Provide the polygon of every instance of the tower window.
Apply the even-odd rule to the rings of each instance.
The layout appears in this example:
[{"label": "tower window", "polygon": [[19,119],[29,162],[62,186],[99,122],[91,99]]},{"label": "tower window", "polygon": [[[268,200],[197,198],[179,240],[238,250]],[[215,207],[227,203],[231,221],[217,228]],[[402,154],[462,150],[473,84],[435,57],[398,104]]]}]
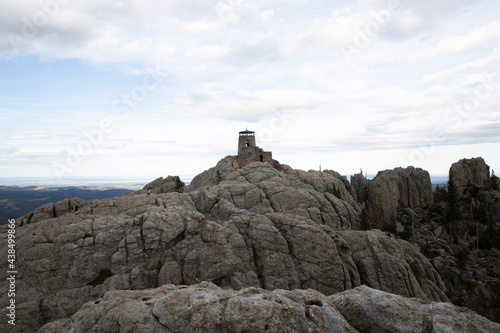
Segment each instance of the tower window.
[{"label": "tower window", "polygon": [[250,143],[249,140],[246,140],[246,147],[250,147]]}]

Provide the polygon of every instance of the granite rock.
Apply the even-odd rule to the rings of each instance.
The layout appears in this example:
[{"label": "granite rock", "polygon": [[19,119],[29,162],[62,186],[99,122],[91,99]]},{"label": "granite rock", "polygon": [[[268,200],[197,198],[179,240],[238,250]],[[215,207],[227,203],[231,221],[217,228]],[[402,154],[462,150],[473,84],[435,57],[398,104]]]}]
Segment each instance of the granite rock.
[{"label": "granite rock", "polygon": [[370,180],[365,179],[361,174],[356,175],[352,177],[352,184],[358,195],[357,199],[360,204],[365,204],[367,208],[370,218],[375,225],[382,227],[387,226],[391,223],[391,219],[396,218],[398,214],[398,209],[406,209],[404,208],[416,209],[420,208],[425,209],[433,204],[433,195],[430,177],[428,172],[419,168],[409,167],[405,168],[397,168],[393,170],[388,170],[380,171],[374,179]]}]

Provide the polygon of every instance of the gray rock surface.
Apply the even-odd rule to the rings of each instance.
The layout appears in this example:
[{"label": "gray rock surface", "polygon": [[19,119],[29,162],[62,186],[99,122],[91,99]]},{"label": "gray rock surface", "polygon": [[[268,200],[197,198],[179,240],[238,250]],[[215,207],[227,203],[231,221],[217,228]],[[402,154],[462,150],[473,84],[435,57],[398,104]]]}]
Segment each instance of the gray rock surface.
[{"label": "gray rock surface", "polygon": [[69,318],[47,324],[37,331],[41,333],[60,332],[166,332],[344,332],[352,333],[361,332],[499,332],[500,325],[491,322],[467,309],[456,307],[448,303],[425,302],[416,298],[411,299],[362,286],[329,297],[312,290],[286,290],[278,289],[271,291],[255,288],[248,288],[237,291],[224,289],[207,282],[203,282],[197,285],[187,286],[164,285],[158,288],[139,291],[109,291],[100,299],[84,304],[80,310]]},{"label": "gray rock surface", "polygon": [[480,187],[487,184],[490,179],[490,168],[485,162],[483,158],[479,157],[478,158],[464,159],[452,164],[449,173],[453,176],[457,189],[457,193],[460,198],[475,187]]},{"label": "gray rock surface", "polygon": [[343,241],[349,244],[349,250],[358,272],[361,284],[367,285],[374,288],[408,297],[417,297],[424,300],[436,300],[447,301],[446,288],[440,277],[431,264],[420,251],[417,247],[408,242],[390,237],[378,230],[368,232],[356,231],[346,231],[341,233]]},{"label": "gray rock surface", "polygon": [[[133,290],[153,288],[163,285],[195,285],[207,280],[220,287],[238,290],[249,287],[269,289],[311,289],[329,295],[365,284],[388,292],[435,301],[447,301],[442,281],[427,259],[412,244],[392,238],[379,231],[360,232],[348,230],[358,214],[352,190],[338,174],[331,172],[298,171],[282,165],[279,170],[266,163],[253,163],[235,171],[230,157],[224,159],[214,168],[203,173],[194,180],[185,193],[132,194],[117,198],[85,202],[80,205],[78,216],[71,212],[56,217],[48,215],[36,223],[25,223],[19,218],[16,235],[18,279],[16,296],[18,320],[16,328],[20,332],[34,331],[46,323],[71,316],[85,303],[95,301],[110,290]],[[0,288],[1,302],[6,302],[6,290],[4,284]],[[0,239],[0,248],[6,248],[6,239]],[[2,272],[8,271],[2,259]],[[0,315],[5,317],[6,309],[1,308]]]},{"label": "gray rock surface", "polygon": [[450,169],[450,173],[453,177],[457,190],[458,198],[468,203],[467,207],[461,209],[466,212],[472,210],[478,210],[482,204],[488,213],[491,213],[494,222],[500,222],[500,192],[496,189],[492,188],[490,173],[490,168],[485,162],[483,158],[479,157],[478,158],[464,159],[452,164]]},{"label": "gray rock surface", "polygon": [[17,224],[21,226],[25,224],[35,223],[52,218],[65,215],[73,211],[73,207],[81,205],[86,202],[82,199],[77,197],[70,199],[64,199],[56,203],[49,203],[39,207],[24,216],[17,219]]},{"label": "gray rock surface", "polygon": [[106,293],[102,299],[85,304],[82,309],[70,318],[45,325],[38,332],[126,332],[243,332],[357,332],[346,321],[324,295],[311,290],[300,290],[292,291],[280,290],[270,291],[254,288],[245,289],[238,291],[221,289],[210,283],[204,282],[198,285],[188,286],[165,285],[159,288],[142,291],[113,291]]},{"label": "gray rock surface", "polygon": [[500,325],[492,322],[468,309],[457,307],[449,303],[427,302],[417,298],[406,298],[363,286],[354,289],[345,291],[328,297],[329,300],[351,325],[360,332],[380,333],[385,332],[447,332],[451,333],[460,332],[468,332],[472,333],[483,332],[500,332]]},{"label": "gray rock surface", "polygon": [[[47,322],[66,317],[76,312],[82,304],[100,297],[108,290],[153,288],[165,284],[194,284],[209,280],[222,287],[237,289],[254,286],[269,289],[315,289],[327,295],[360,285],[363,281],[404,295],[419,296],[426,299],[447,300],[435,291],[442,287],[440,281],[431,274],[429,280],[422,276],[421,268],[429,263],[420,257],[417,249],[404,248],[381,232],[373,231],[367,233],[335,230],[327,225],[322,225],[300,216],[275,212],[263,215],[242,211],[222,221],[196,211],[196,207],[189,194],[169,193],[168,194],[132,195],[106,200],[89,202],[81,206],[79,215],[70,214],[19,227],[17,231],[17,249],[21,254],[16,263],[19,271],[16,298],[19,305],[18,314],[20,331],[32,331]],[[380,270],[387,267],[396,269],[379,274]],[[393,288],[388,283],[403,280]],[[381,267],[378,262],[382,257],[386,265]],[[4,287],[1,293],[5,300],[7,293]],[[111,276],[103,276],[103,270],[109,272]],[[405,251],[413,251],[406,258]],[[5,315],[5,307],[0,314]],[[387,243],[391,246],[380,246]]]},{"label": "gray rock surface", "polygon": [[169,176],[166,178],[160,177],[144,186],[142,191],[138,191],[138,193],[145,193],[149,190],[153,193],[164,193],[175,192],[176,190],[176,176]]},{"label": "gray rock surface", "polygon": [[398,208],[424,209],[430,206],[433,202],[433,195],[430,177],[428,172],[419,168],[409,167],[405,168],[397,168],[393,170],[380,171],[374,179],[370,180],[365,179],[361,174],[353,175],[351,182],[358,195],[358,203],[365,203],[371,220],[378,226],[386,226],[390,224],[391,218],[397,217],[398,213]]},{"label": "gray rock surface", "polygon": [[279,212],[297,215],[331,227],[337,229],[341,228],[348,229],[356,220],[359,209],[346,179],[333,172],[322,172],[294,170],[287,166],[281,164],[279,170],[267,163],[254,162],[241,169],[234,170],[234,157],[229,156],[220,161],[217,166],[206,171],[193,179],[187,191],[195,191],[198,196],[195,200],[199,211],[215,216],[219,219],[226,219],[242,210],[260,214]]}]

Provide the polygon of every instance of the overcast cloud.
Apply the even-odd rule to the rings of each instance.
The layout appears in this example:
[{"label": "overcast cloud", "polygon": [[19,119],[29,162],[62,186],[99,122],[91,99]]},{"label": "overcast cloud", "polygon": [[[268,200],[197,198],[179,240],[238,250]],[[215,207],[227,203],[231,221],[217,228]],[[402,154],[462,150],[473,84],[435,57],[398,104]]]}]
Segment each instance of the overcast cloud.
[{"label": "overcast cloud", "polygon": [[188,178],[212,166],[224,156],[236,153],[237,133],[246,128],[256,131],[258,145],[272,151],[275,158],[296,168],[315,169],[320,165],[349,175],[367,167],[373,173],[382,169],[413,165],[424,168],[437,175],[446,174],[451,163],[465,157],[483,156],[493,169],[500,167],[500,108],[498,68],[500,64],[500,5],[494,0],[472,1],[425,1],[395,0],[321,1],[294,0],[290,1],[208,0],[184,1],[90,1],[51,0],[15,2],[0,0],[0,177],[58,176],[63,178],[86,176],[150,178],[175,174]]}]

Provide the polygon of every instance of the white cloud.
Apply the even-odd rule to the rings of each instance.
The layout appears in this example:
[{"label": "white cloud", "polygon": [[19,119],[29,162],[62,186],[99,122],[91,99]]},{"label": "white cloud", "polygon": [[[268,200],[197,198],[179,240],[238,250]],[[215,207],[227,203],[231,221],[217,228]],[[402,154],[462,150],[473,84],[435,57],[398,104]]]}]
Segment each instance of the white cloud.
[{"label": "white cloud", "polygon": [[[11,61],[22,60],[24,55],[33,55],[47,61],[45,67],[57,66],[60,60],[79,59],[94,72],[111,71],[141,80],[147,67],[161,68],[164,84],[118,126],[92,154],[100,159],[110,155],[124,162],[128,155],[153,160],[159,153],[165,166],[175,166],[163,154],[181,159],[183,155],[210,158],[212,153],[233,153],[232,135],[247,125],[266,131],[277,113],[294,117],[283,131],[274,131],[272,139],[263,140],[270,146],[282,149],[292,149],[321,152],[326,155],[345,150],[368,151],[417,146],[437,128],[450,125],[443,115],[460,105],[480,87],[483,77],[499,92],[498,76],[500,24],[494,14],[499,5],[491,0],[475,1],[441,1],[437,2],[400,0],[400,7],[388,17],[389,0],[362,0],[355,2],[326,3],[322,1],[244,0],[197,1],[193,2],[179,0],[160,2],[135,0],[126,2],[99,1],[71,2],[63,6],[28,39],[23,36],[23,17],[31,20],[42,9],[37,1],[9,2],[0,0],[0,65],[8,69]],[[93,110],[85,101],[96,97],[85,93],[85,87],[66,87],[75,95],[83,94],[77,101],[70,101],[64,106],[43,107],[48,116],[33,116],[38,100],[30,107],[9,102],[21,93],[5,83],[0,98],[17,122],[15,126],[2,114],[4,135],[9,142],[2,152],[23,151],[27,157],[41,158],[32,146],[45,145],[53,157],[64,158],[64,146],[77,144],[83,129],[91,127],[100,113],[108,113],[114,98],[131,91],[135,86],[116,92]],[[499,102],[492,96],[486,96],[474,112],[474,121],[464,118],[438,145],[447,145],[475,141],[485,143],[498,142],[497,127]],[[55,101],[67,93],[56,80],[65,79],[44,76],[43,82],[55,88],[43,90]],[[340,48],[343,42],[358,48],[349,65]],[[13,32],[25,39],[14,53],[7,36]],[[363,47],[356,46],[356,38],[370,31],[369,42]],[[73,115],[71,120],[59,117],[72,109],[90,110]],[[23,129],[19,124],[25,118],[33,119],[33,125]],[[46,126],[57,119],[58,126],[49,126],[41,133],[35,127]],[[213,130],[206,143],[203,127]],[[96,170],[91,166],[82,166],[82,170]]]},{"label": "white cloud", "polygon": [[475,73],[489,69],[494,69],[500,62],[500,57],[495,50],[491,55],[466,63],[461,64],[453,68],[450,68],[430,74],[424,76],[421,80],[422,83],[438,82],[442,82],[466,74]]},{"label": "white cloud", "polygon": [[242,90],[228,95],[223,92],[205,91],[200,91],[189,93],[183,93],[178,96],[176,103],[182,111],[184,113],[229,120],[239,120],[255,122],[274,114],[274,112],[281,112],[312,111],[319,106],[333,102],[333,96],[305,90],[300,90],[286,89],[284,90],[266,90],[254,91]]},{"label": "white cloud", "polygon": [[270,21],[274,18],[275,14],[275,11],[272,9],[268,9],[264,11],[259,16],[261,20],[265,22]]},{"label": "white cloud", "polygon": [[[423,47],[409,57],[411,62],[425,61],[428,59],[450,56],[454,54],[479,52],[481,48],[485,47],[489,44],[492,44],[495,48],[499,44],[494,42],[500,39],[500,22],[496,21],[469,29],[465,34],[441,37],[435,44],[430,44]],[[498,61],[498,54],[489,59],[484,59],[481,61]],[[475,65],[486,65],[478,61],[471,63]]]},{"label": "white cloud", "polygon": [[452,36],[444,38],[436,47],[436,53],[440,55],[454,53],[462,52],[478,48],[486,44],[500,39],[500,22],[492,22],[473,29],[469,33],[465,35]]}]

